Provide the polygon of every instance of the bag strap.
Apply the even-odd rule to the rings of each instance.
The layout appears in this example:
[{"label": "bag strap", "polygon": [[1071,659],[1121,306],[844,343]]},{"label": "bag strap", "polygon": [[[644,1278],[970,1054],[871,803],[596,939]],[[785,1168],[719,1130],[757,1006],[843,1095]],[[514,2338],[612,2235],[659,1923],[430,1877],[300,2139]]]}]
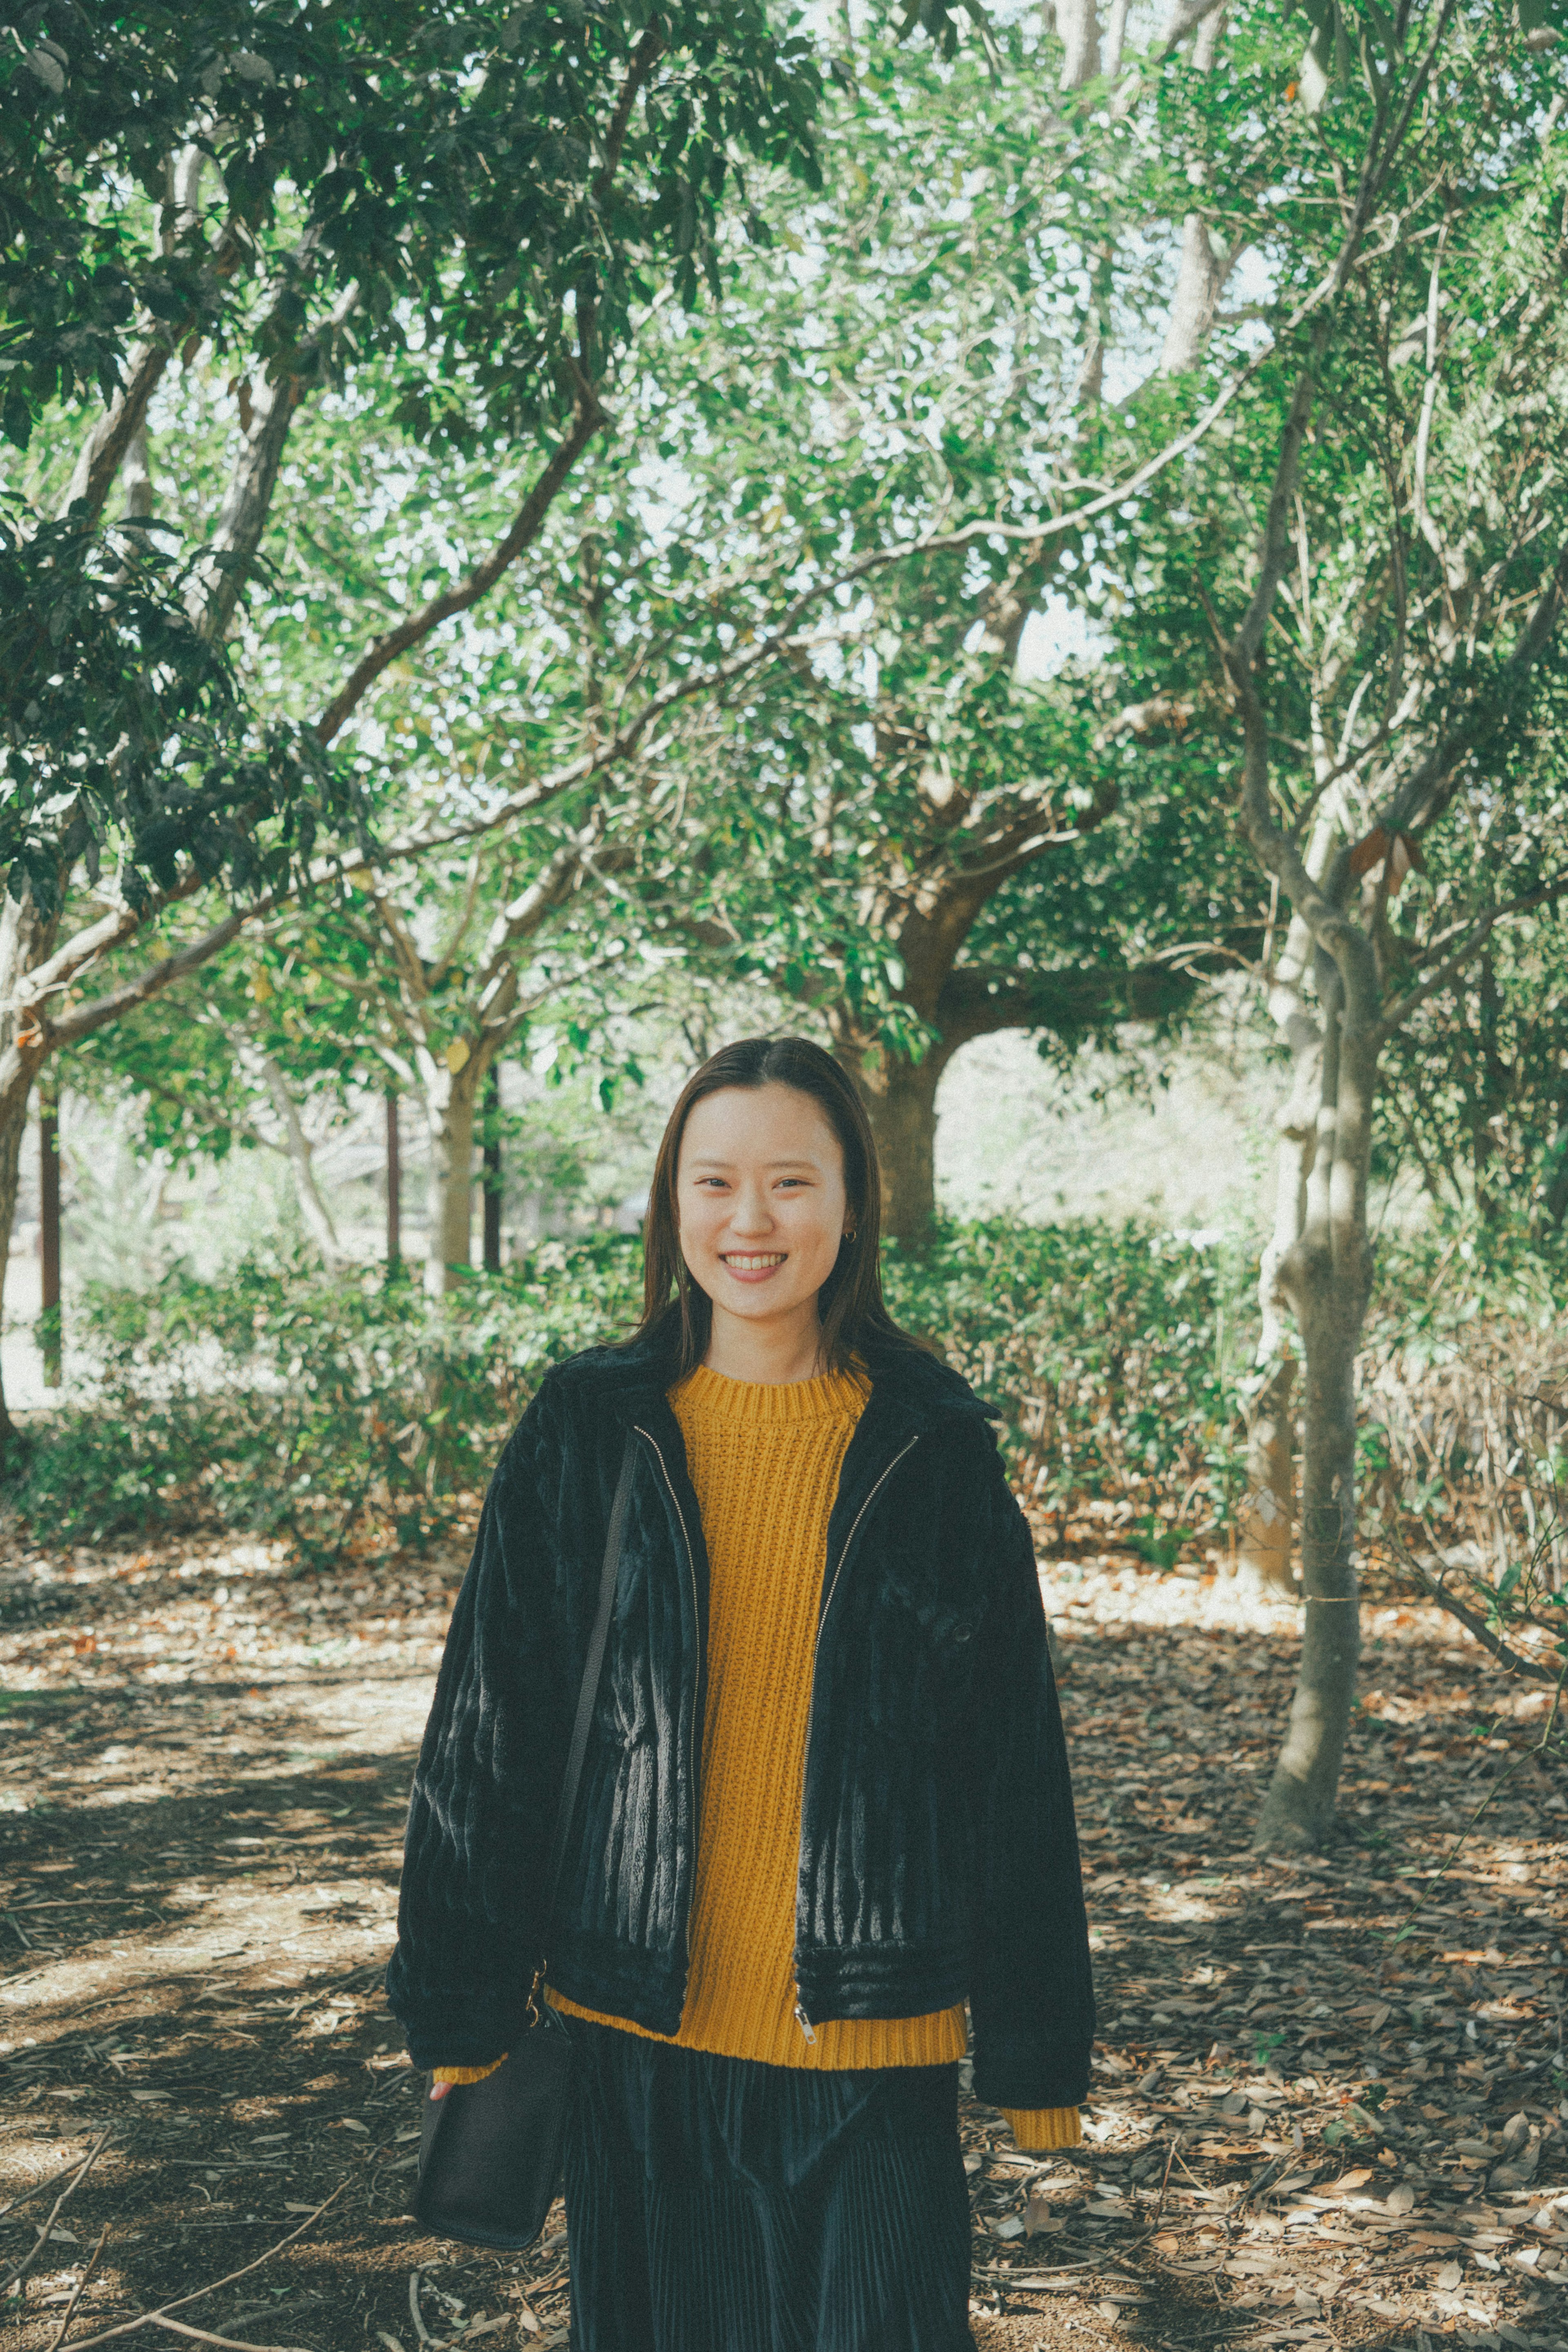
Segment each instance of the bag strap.
[{"label": "bag strap", "polygon": [[615,1591],[622,1535],[635,1461],[635,1438],[629,1431],[612,1509],[601,1571],[597,1612],[590,1641],[555,1828],[549,1875],[549,1901],[546,1924],[553,1920],[568,1841],[603,1661]]}]

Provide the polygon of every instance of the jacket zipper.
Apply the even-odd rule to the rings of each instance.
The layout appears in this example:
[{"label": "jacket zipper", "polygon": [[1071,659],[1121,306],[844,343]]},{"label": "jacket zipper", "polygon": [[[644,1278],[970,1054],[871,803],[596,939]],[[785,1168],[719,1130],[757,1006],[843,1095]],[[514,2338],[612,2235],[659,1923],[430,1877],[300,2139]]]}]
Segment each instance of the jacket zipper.
[{"label": "jacket zipper", "polygon": [[[821,1633],[841,1571],[858,1529],[869,1509],[896,1467],[919,1441],[913,1435],[886,1465],[861,1507],[842,1547],[821,1611],[813,1644],[811,1686],[805,1755],[802,1761],[800,1814],[803,1838],[803,1803],[812,1725],[814,1720],[817,1660]],[[794,2015],[808,2043],[815,2045],[816,2035],[803,2008],[797,1978]],[[800,1855],[798,1848],[797,1884],[799,1879]]]},{"label": "jacket zipper", "polygon": [[[657,1440],[648,1431],[634,1423],[635,1433],[644,1437],[652,1446],[680,1524],[686,1556],[694,1605],[694,1624],[700,1632],[700,1610],[693,1549],[683,1510]],[[694,1888],[696,1860],[696,1831],[700,1817],[697,1745],[697,1698],[701,1696],[702,1675],[699,1664],[698,1689],[694,1697],[689,1753],[689,1769],[693,1798],[694,1832],[692,1866]],[[688,1893],[685,1924],[685,1945],[689,1971],[691,1957],[691,1896]]]}]

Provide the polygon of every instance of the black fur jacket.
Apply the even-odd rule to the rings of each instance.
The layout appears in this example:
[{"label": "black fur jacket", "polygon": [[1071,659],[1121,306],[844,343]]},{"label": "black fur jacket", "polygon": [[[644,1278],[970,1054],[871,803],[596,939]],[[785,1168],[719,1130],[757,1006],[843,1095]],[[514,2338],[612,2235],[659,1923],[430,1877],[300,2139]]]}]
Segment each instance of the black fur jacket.
[{"label": "black fur jacket", "polygon": [[[688,1968],[687,1934],[700,1818],[707,1570],[699,1515],[660,1354],[644,1344],[581,1354],[548,1374],[501,1456],[454,1614],[413,1785],[389,1994],[416,2067],[484,2065],[515,2046],[539,1954],[553,1985],[571,2000],[667,2034],[678,2031]],[[956,1372],[913,1349],[872,1362],[873,1391],[848,1449],[829,1528],[801,1806],[795,1961],[805,2020],[923,2015],[968,1996],[977,2097],[1024,2110],[1078,2104],[1087,2092],[1095,2008],[1066,1753],[1031,1544],[980,1402]],[[543,1917],[551,1832],[595,1605],[611,1507],[628,1438],[634,1451],[613,1614],[556,1920]]]}]

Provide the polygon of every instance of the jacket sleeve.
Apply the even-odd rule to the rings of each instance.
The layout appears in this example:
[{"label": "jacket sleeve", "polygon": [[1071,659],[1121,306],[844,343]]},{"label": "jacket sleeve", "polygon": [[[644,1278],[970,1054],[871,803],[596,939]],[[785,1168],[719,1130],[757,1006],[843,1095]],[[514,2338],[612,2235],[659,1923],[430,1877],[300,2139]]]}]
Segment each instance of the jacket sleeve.
[{"label": "jacket sleeve", "polygon": [[970,1987],[975,2096],[998,2109],[1037,2110],[1075,2107],[1088,2093],[1095,2017],[1087,1926],[1065,1741],[1030,1535],[992,1446],[990,1528],[1000,1556],[1000,1572],[977,1634],[967,1742],[977,1854]]},{"label": "jacket sleeve", "polygon": [[399,1898],[397,1941],[386,1972],[386,1990],[416,2067],[485,2067],[516,2046],[539,1950],[549,1851],[567,1739],[559,1723],[561,1681],[551,1536],[538,1501],[533,1470],[541,1401],[537,1398],[503,1454],[486,1498],[475,1549],[454,1609],[413,1784]]}]

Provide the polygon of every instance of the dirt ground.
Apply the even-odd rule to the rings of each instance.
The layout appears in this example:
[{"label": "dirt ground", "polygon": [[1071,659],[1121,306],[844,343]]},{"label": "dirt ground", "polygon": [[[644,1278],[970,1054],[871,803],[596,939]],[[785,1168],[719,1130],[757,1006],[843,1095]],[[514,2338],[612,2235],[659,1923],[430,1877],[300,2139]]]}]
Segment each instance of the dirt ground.
[{"label": "dirt ground", "polygon": [[[1071,2158],[1022,2158],[996,2115],[968,2103],[963,2125],[975,2199],[974,2334],[982,2352],[1073,2352],[1069,2344],[1176,2347],[1479,2344],[1568,2352],[1568,2091],[1563,2051],[1565,1795],[1560,1723],[1544,1750],[1552,1693],[1508,1681],[1443,1619],[1396,1608],[1364,1611],[1365,1673],[1344,1783],[1346,1843],[1327,1859],[1260,1862],[1246,1844],[1292,1682],[1296,1612],[1209,1577],[1166,1576],[1092,1554],[1046,1569],[1089,1875],[1102,2020],[1087,2147]],[[567,2275],[559,2219],[531,2258],[493,2257],[428,2238],[406,2214],[422,2095],[382,1997],[410,1773],[461,1559],[349,1568],[327,1584],[290,1578],[281,1551],[215,1539],[150,1551],[0,1554],[0,2260],[17,2352],[97,2343],[111,2328],[170,2341],[152,2315],[177,2304],[177,2340],[329,2352],[566,2343]],[[1489,1798],[1479,1823],[1439,1877],[1462,1828]]]}]

